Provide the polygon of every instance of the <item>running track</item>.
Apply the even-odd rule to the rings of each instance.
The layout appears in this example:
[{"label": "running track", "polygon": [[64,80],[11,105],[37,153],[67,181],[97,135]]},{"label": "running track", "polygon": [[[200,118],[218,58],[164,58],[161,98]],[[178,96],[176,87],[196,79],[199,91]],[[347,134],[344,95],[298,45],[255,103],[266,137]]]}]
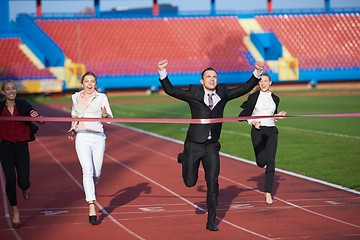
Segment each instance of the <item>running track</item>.
[{"label": "running track", "polygon": [[[0,240],[15,239],[137,239],[229,239],[360,239],[360,195],[280,172],[276,172],[274,205],[266,205],[262,191],[264,169],[226,155],[221,155],[220,190],[217,222],[220,232],[211,232],[205,229],[206,217],[204,211],[206,190],[203,172],[200,171],[198,184],[192,188],[185,187],[181,178],[181,167],[176,161],[177,153],[183,149],[181,143],[169,140],[113,124],[106,126],[107,145],[101,179],[96,188],[97,195],[98,225],[92,227],[88,222],[88,212],[82,188],[81,169],[76,156],[73,142],[68,141],[66,132],[69,127],[69,123],[46,122],[37,135],[37,141],[30,143],[31,161],[31,201],[24,201],[19,190],[18,195],[21,223],[21,228],[15,230],[11,228],[11,221],[9,217],[9,207],[4,188],[4,177],[1,170],[0,179],[2,194],[0,212]],[[70,116],[53,104],[36,106],[37,110],[45,116]]]}]

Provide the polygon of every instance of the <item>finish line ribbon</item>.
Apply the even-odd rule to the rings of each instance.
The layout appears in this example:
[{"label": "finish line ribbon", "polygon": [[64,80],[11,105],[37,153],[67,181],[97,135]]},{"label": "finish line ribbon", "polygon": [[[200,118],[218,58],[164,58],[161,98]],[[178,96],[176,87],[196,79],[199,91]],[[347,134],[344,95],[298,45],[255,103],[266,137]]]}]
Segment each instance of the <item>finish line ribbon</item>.
[{"label": "finish line ribbon", "polygon": [[250,119],[277,118],[288,117],[359,117],[360,113],[344,113],[342,114],[324,114],[304,115],[300,115],[270,116],[256,116],[234,117],[223,118],[201,119],[171,119],[149,118],[83,118],[61,117],[26,117],[22,116],[10,117],[0,117],[0,121],[34,121],[57,122],[70,122],[74,121],[93,122],[108,122],[147,123],[179,123],[202,124],[206,124],[227,122],[247,120]]}]

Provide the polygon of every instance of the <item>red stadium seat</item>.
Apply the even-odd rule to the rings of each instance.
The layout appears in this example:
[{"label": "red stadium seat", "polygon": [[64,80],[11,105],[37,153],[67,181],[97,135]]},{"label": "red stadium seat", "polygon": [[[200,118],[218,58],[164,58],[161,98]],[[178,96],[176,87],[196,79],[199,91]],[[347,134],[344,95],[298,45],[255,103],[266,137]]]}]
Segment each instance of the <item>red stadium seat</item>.
[{"label": "red stadium seat", "polygon": [[22,43],[20,38],[0,38],[0,49],[1,55],[0,62],[1,70],[0,75],[0,79],[19,78],[23,79],[30,78],[52,78],[54,77],[47,69],[43,70],[37,68],[19,48],[19,45]]},{"label": "red stadium seat", "polygon": [[[360,15],[358,14],[337,14],[323,15],[319,14],[313,15],[296,15],[288,17],[282,16],[256,16],[255,18],[263,28],[268,28],[272,29],[282,44],[284,44],[292,55],[299,58],[299,62],[300,68],[313,68],[317,66],[320,68],[338,67],[354,67],[353,61],[359,61],[360,51],[358,44],[360,37]],[[334,57],[333,53],[339,58],[336,64],[330,60]],[[346,61],[342,58],[345,57]],[[350,61],[349,59],[355,59]]]},{"label": "red stadium seat", "polygon": [[[198,59],[204,67],[213,59],[227,59],[227,61],[218,62],[218,71],[237,71],[240,64],[244,70],[251,70],[252,66],[248,64],[242,52],[248,51],[242,40],[246,34],[238,22],[237,17],[186,17],[184,18],[132,19],[102,20],[97,19],[87,20],[79,20],[71,24],[67,21],[55,26],[53,22],[45,22],[36,20],[37,24],[62,48],[66,56],[76,62],[78,61],[79,47],[81,47],[81,63],[108,61],[155,61],[155,69],[157,60],[164,58],[176,60],[184,62],[193,59]],[[138,73],[153,72],[145,68],[132,63],[126,68],[127,73],[136,73],[136,67],[139,67]],[[194,71],[192,64],[183,66],[184,71]],[[80,34],[81,43],[77,42]],[[124,74],[120,69],[118,74]],[[100,71],[105,71],[103,67]]]}]

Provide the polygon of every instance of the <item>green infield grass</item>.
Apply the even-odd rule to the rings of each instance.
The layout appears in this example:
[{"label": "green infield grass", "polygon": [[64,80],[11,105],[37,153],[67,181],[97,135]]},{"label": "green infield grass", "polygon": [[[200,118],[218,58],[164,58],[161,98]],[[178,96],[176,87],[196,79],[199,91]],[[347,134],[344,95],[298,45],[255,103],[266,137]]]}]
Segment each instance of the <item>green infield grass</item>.
[{"label": "green infield grass", "polygon": [[[275,167],[284,169],[351,188],[360,191],[360,117],[295,117],[280,120],[276,123],[279,130],[279,141]],[[342,113],[353,113],[360,112],[360,95],[334,96],[281,96],[279,111],[285,110],[288,115],[325,114]],[[161,101],[157,102],[151,102],[116,104],[111,105],[115,117],[122,118],[190,118],[190,110],[186,103],[179,101]],[[223,124],[222,132],[220,141],[222,146],[220,151],[236,156],[254,161],[255,159],[250,137],[250,126],[245,122],[229,122]],[[184,141],[188,124],[127,123],[126,123],[126,125],[149,131],[172,138]],[[240,111],[240,105],[246,98],[240,98],[229,102],[225,109],[224,117],[236,117]]]}]

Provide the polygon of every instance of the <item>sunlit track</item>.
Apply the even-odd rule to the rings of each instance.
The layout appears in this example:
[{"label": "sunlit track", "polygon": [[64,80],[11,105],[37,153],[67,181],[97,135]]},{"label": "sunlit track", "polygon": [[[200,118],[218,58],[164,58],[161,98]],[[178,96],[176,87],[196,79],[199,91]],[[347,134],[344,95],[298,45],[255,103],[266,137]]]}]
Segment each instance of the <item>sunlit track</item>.
[{"label": "sunlit track", "polygon": [[[328,216],[324,214],[318,213],[314,211],[308,209],[302,206],[297,205],[286,200],[282,199],[278,197],[273,197],[277,200],[285,203],[295,208],[297,208],[310,213],[316,215],[335,221],[341,223],[358,228],[360,228],[360,225],[357,225],[350,223]],[[164,156],[164,154],[152,149],[142,146],[138,144],[114,135],[113,137],[120,139],[123,141],[136,145],[136,146],[144,149],[145,150],[150,151],[153,153]],[[246,188],[257,192],[261,194],[263,194],[260,190],[254,189],[251,187],[228,178],[221,175],[218,177]],[[177,160],[169,156],[167,156],[168,159]],[[221,219],[219,219],[225,222],[227,222],[225,220]],[[182,199],[187,202],[189,201]],[[117,162],[121,164],[118,160]],[[203,171],[202,167],[200,169]],[[199,206],[194,206],[197,207]]]},{"label": "sunlit track", "polygon": [[[173,191],[167,188],[161,184],[149,178],[137,171],[127,166],[111,156],[107,154],[105,155],[115,162],[130,170],[146,179],[147,180],[151,182],[165,190],[171,194],[174,195],[187,203],[192,206],[204,212],[208,212],[205,209],[198,206],[194,204],[186,198],[182,197]],[[221,220],[221,221],[230,225],[234,227],[249,233],[255,235],[264,239],[272,239],[257,233],[250,230],[237,225],[232,223],[228,221],[217,217],[217,219]]]},{"label": "sunlit track", "polygon": [[[37,178],[33,185],[34,195],[30,202],[20,202],[19,207],[23,224],[20,229],[1,228],[0,233],[10,239],[33,239],[31,233],[42,231],[44,237],[38,239],[48,239],[51,235],[54,240],[62,239],[64,229],[68,238],[74,238],[73,231],[99,238],[146,239],[237,239],[317,239],[328,238],[335,235],[337,239],[358,238],[360,221],[354,213],[360,206],[359,195],[304,178],[278,171],[282,181],[274,196],[274,204],[270,206],[265,204],[261,187],[258,182],[249,181],[252,177],[264,171],[249,161],[242,161],[235,157],[221,153],[222,168],[219,180],[221,184],[217,212],[220,231],[216,233],[205,230],[206,207],[204,187],[206,183],[201,179],[204,171],[200,168],[198,188],[185,188],[181,178],[181,167],[176,161],[176,156],[183,143],[179,141],[118,124],[106,125],[107,145],[104,161],[103,173],[97,193],[97,208],[102,217],[98,226],[92,226],[87,223],[87,207],[83,200],[81,178],[81,169],[78,163],[73,143],[67,140],[68,123],[47,122],[41,129],[36,142],[31,143],[32,166],[36,173],[41,173],[42,178]],[[52,179],[44,170],[35,170],[47,166],[52,167],[50,173],[62,174],[52,181],[56,185],[55,193],[62,195],[61,189],[73,187],[66,196],[72,204],[61,204],[62,200],[41,204],[37,201],[47,201],[53,192],[45,194],[41,193],[43,179]],[[123,189],[132,188],[145,183],[153,189],[149,194],[127,191],[116,194]],[[263,229],[263,224],[272,219],[271,224],[267,229]],[[291,186],[301,186],[299,195]],[[311,223],[316,231],[305,226]],[[12,236],[10,231],[15,232],[19,237]],[[155,231],[161,226],[161,233]],[[7,199],[3,197],[4,206]],[[8,215],[7,221],[12,221]]]},{"label": "sunlit track", "polygon": [[5,218],[11,232],[15,238],[15,239],[20,240],[21,240],[21,238],[15,230],[15,229],[12,228],[12,223],[11,218],[9,212],[8,201],[5,190],[5,181],[4,179],[2,166],[0,164],[0,181],[2,192],[2,196],[4,211]]},{"label": "sunlit track", "polygon": [[[50,150],[46,148],[44,144],[39,140],[36,141],[41,145],[41,146],[51,157],[66,173],[75,183],[82,191],[84,191],[83,187],[74,177],[58,160],[50,151]],[[100,208],[102,212],[108,216],[111,220],[111,221],[124,230],[138,239],[145,239],[130,230],[123,225],[115,219],[108,213],[106,211],[97,200],[95,203],[98,208]]]},{"label": "sunlit track", "polygon": [[[196,208],[205,213],[207,212],[206,210],[194,204],[190,201],[184,198],[167,188],[142,174],[126,165],[122,163],[113,157],[106,153],[105,152],[105,157],[109,158],[110,159],[124,167],[134,172],[139,175],[170,193]],[[53,159],[66,173],[76,184],[79,188],[83,190],[82,186],[72,175],[60,162],[51,152],[50,150],[46,148],[44,144],[40,141],[38,140],[39,143],[44,149]],[[97,200],[96,204],[106,216],[110,218],[113,222],[131,234],[136,236],[139,239],[144,239],[135,233],[126,228],[125,226],[121,224],[115,219],[100,205],[98,201]],[[219,220],[232,226],[236,228],[249,233],[255,235],[264,239],[272,239],[257,233],[249,230],[230,222],[220,218],[218,218]],[[171,158],[165,154],[162,154],[159,152],[156,153],[168,158],[172,159]],[[59,131],[63,132],[62,128],[56,127]],[[141,148],[143,148],[143,146],[139,145],[137,146]],[[113,137],[117,138],[117,136],[113,135]],[[152,149],[148,149],[146,150],[150,150]]]},{"label": "sunlit track", "polygon": [[[138,209],[142,207],[150,208],[154,208],[159,207],[159,212],[172,213],[184,213],[181,215],[190,215],[186,212],[195,212],[192,210],[174,210],[173,208],[182,205],[186,205],[185,203],[183,204],[153,204],[141,205],[111,206],[115,209],[121,207],[121,211],[115,211],[110,215],[122,215],[141,214],[145,215],[150,213]],[[29,209],[20,209],[20,211],[25,212],[36,212],[32,213],[26,214],[25,218],[39,217],[51,215],[72,216],[82,216],[86,214],[80,213],[72,213],[71,210],[78,209],[82,209],[87,210],[87,207],[80,207],[74,208],[67,208],[67,210],[62,212],[63,208],[35,209],[27,208]],[[263,202],[257,201],[256,202],[248,203],[240,202],[222,203],[220,202],[216,212],[220,212],[226,211],[233,212],[256,211],[269,209],[262,206],[258,206]],[[325,208],[329,207],[333,208],[340,207],[349,206],[353,205],[356,206],[360,205],[360,203],[345,203],[341,204],[306,204],[301,207],[308,208]],[[296,208],[297,207],[286,205],[288,206],[273,206],[272,209],[283,210]],[[134,219],[151,218],[153,217],[136,217],[127,219]],[[136,208],[134,211],[123,209]],[[226,205],[230,206],[230,208],[222,208]],[[124,220],[123,218],[120,220]]]}]

